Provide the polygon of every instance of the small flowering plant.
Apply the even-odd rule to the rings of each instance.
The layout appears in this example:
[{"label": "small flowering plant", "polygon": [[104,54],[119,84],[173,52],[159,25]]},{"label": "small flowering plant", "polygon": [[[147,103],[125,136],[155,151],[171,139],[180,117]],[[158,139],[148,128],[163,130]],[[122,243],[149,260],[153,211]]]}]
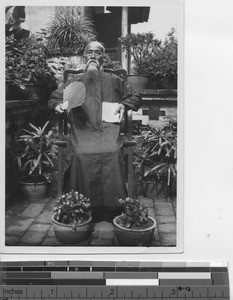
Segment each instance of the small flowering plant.
[{"label": "small flowering plant", "polygon": [[146,227],[149,220],[148,213],[148,208],[144,205],[137,199],[129,198],[129,197],[125,199],[119,199],[119,202],[123,205],[123,209],[124,211],[121,216],[121,224],[118,225],[120,225],[127,228],[138,227]]},{"label": "small flowering plant", "polygon": [[83,195],[76,191],[71,191],[71,192],[64,194],[60,197],[59,197],[53,210],[54,210],[54,219],[60,223],[72,225],[74,231],[76,231],[76,226],[80,225],[81,224],[87,220],[91,214],[90,209],[89,211],[90,203],[90,199],[83,196]]}]

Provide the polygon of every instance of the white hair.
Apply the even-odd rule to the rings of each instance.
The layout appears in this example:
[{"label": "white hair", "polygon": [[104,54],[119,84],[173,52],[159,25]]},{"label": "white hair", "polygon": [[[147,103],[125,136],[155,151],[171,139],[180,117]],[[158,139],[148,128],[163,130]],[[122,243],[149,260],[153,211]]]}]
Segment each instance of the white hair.
[{"label": "white hair", "polygon": [[100,42],[96,41],[93,41],[89,42],[86,46],[84,50],[84,54],[85,54],[90,45],[94,45],[100,48],[103,54],[105,55],[105,48]]}]

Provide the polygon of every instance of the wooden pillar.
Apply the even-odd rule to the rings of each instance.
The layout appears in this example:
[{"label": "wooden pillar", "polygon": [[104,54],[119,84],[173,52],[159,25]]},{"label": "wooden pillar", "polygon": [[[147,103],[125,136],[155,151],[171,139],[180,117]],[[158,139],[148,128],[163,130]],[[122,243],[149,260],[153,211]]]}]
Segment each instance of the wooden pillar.
[{"label": "wooden pillar", "polygon": [[[122,21],[121,32],[122,36],[126,36],[128,32],[128,7],[122,7]],[[125,51],[121,53],[121,58],[122,68],[126,70],[127,74],[129,73],[128,62],[128,56],[127,51]]]}]

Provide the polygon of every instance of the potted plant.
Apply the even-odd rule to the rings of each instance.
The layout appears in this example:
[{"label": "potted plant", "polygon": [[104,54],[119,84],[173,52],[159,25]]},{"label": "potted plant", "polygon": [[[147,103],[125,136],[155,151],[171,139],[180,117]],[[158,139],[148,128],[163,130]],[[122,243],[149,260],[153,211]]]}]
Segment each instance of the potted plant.
[{"label": "potted plant", "polygon": [[44,124],[42,128],[29,123],[29,128],[23,130],[27,133],[20,136],[18,140],[18,147],[16,156],[21,176],[21,178],[19,182],[24,196],[27,200],[31,200],[38,201],[43,199],[47,197],[49,190],[52,177],[52,173],[54,165],[53,161],[56,159],[57,153],[57,147],[55,143],[56,139],[54,135],[52,130],[48,130],[49,121]]},{"label": "potted plant", "polygon": [[145,88],[148,81],[148,75],[149,73],[147,69],[143,67],[144,64],[147,60],[150,55],[151,55],[155,48],[159,47],[161,42],[154,38],[154,34],[151,32],[146,33],[132,33],[118,39],[122,46],[122,51],[127,51],[133,60],[134,65],[135,67],[134,72],[135,74],[128,76],[128,80],[135,88],[140,89]]},{"label": "potted plant", "polygon": [[120,61],[115,61],[110,58],[109,54],[106,54],[104,58],[104,60],[102,66],[104,68],[106,68],[114,70],[121,69],[122,67]]},{"label": "potted plant", "polygon": [[43,100],[47,100],[53,90],[57,88],[56,78],[54,77],[54,73],[47,64],[46,60],[48,56],[47,49],[34,38],[26,38],[18,40],[11,36],[5,38],[6,54],[5,66],[6,94],[7,100],[23,100],[27,99],[36,100],[40,99]]},{"label": "potted plant", "polygon": [[124,212],[120,215],[114,218],[113,223],[117,239],[120,245],[125,246],[150,246],[153,239],[154,232],[156,224],[156,222],[153,218],[148,216],[148,208],[144,205],[137,199],[130,198],[128,198],[119,200],[123,207]]},{"label": "potted plant", "polygon": [[72,191],[59,197],[54,208],[54,214],[52,218],[54,231],[57,238],[61,243],[66,244],[77,244],[87,239],[91,231],[91,224],[92,218],[90,210],[90,203],[89,198],[84,197],[83,195],[76,191]]},{"label": "potted plant", "polygon": [[53,17],[48,25],[47,29],[47,46],[50,52],[55,56],[60,55],[66,56],[75,55],[81,55],[85,47],[87,42],[95,39],[95,32],[93,24],[88,18],[77,16],[73,10],[66,9]]},{"label": "potted plant", "polygon": [[50,69],[54,72],[54,77],[56,78],[59,88],[64,82],[64,72],[66,69],[73,70],[80,69],[76,63],[72,61],[70,61],[68,57],[59,56],[57,57],[52,57],[48,59],[47,58],[47,63]]},{"label": "potted plant", "polygon": [[143,131],[141,135],[136,138],[137,146],[134,156],[134,165],[136,165],[135,170],[141,172],[141,186],[143,195],[152,198],[167,198],[174,189],[176,182],[177,170],[176,166],[177,162],[177,135],[176,124],[174,121],[170,121],[169,125],[158,129],[152,127],[147,124],[147,131]]}]

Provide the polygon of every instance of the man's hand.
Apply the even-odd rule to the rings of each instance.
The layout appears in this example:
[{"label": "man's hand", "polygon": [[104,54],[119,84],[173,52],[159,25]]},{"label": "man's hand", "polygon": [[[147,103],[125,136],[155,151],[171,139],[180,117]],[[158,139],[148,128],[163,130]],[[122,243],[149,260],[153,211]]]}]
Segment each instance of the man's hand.
[{"label": "man's hand", "polygon": [[114,114],[120,113],[119,114],[119,121],[120,123],[124,115],[125,110],[125,106],[122,104],[118,104],[118,106]]},{"label": "man's hand", "polygon": [[68,110],[69,104],[69,103],[70,102],[66,101],[63,103],[58,104],[55,108],[55,112],[59,113],[63,113]]}]

